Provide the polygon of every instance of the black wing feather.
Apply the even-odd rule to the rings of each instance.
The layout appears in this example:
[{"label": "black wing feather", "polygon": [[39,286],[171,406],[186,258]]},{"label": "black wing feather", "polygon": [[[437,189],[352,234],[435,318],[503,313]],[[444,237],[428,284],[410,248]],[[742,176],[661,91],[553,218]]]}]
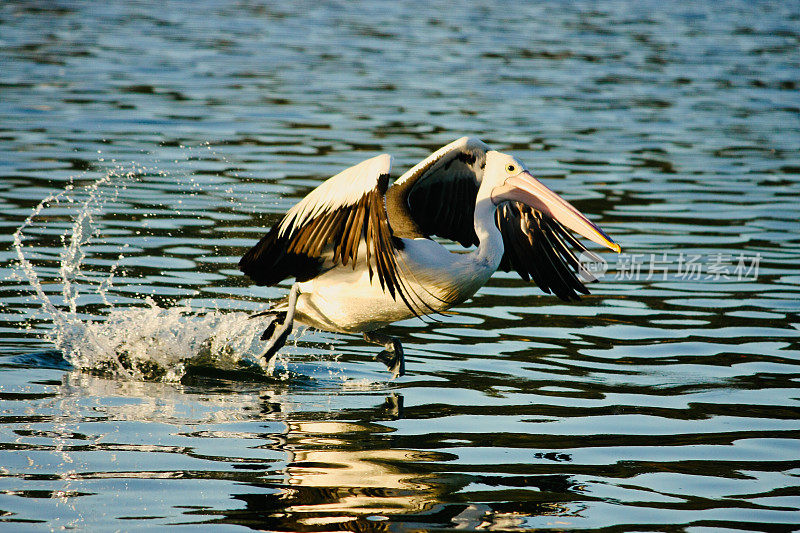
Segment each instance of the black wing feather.
[{"label": "black wing feather", "polygon": [[458,242],[464,246],[476,245],[478,241],[473,225],[475,201],[488,147],[478,139],[464,137],[437,151],[403,175],[389,190],[387,196],[387,208],[391,224],[398,236],[412,238],[437,236]]},{"label": "black wing feather", "polygon": [[264,237],[243,256],[239,262],[239,269],[249,277],[259,286],[272,286],[289,277],[294,277],[301,282],[312,278],[318,274],[322,263],[322,259],[288,251],[292,243],[289,237],[279,235],[279,227],[277,223]]},{"label": "black wing feather", "polygon": [[427,188],[413,188],[408,195],[408,203],[414,219],[425,236],[437,236],[460,243],[463,246],[478,245],[478,239],[473,226],[475,202],[479,186],[471,180],[463,179],[454,179],[436,183]]},{"label": "black wing feather", "polygon": [[559,223],[524,204],[517,202],[508,202],[499,207],[496,214],[496,223],[502,234],[505,250],[499,269],[507,272],[516,271],[526,282],[529,278],[546,293],[551,293],[566,301],[579,300],[579,294],[589,294],[588,290],[576,274],[580,272],[580,263],[570,246],[576,248],[579,254],[588,252],[586,248]]}]

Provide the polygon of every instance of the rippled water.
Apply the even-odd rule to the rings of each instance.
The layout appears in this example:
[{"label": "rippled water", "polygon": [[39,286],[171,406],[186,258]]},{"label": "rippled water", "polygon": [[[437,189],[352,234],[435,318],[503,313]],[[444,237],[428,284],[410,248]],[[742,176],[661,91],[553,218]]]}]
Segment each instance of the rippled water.
[{"label": "rippled water", "polygon": [[[797,3],[714,2],[700,7],[669,2],[467,3],[55,2],[27,1],[0,4],[0,222],[7,245],[0,253],[0,519],[12,530],[129,530],[198,523],[281,531],[360,531],[588,529],[615,531],[796,530],[800,525],[800,342],[800,120],[800,10]],[[508,274],[497,274],[478,295],[438,323],[401,322],[392,331],[405,339],[408,376],[395,381],[373,358],[376,349],[350,336],[306,331],[284,349],[272,375],[253,364],[258,330],[243,316],[286,294],[286,287],[254,288],[236,270],[237,259],[285,210],[327,176],[380,152],[392,153],[399,171],[465,133],[515,155],[622,244],[625,255],[604,254],[609,269],[581,302],[565,304]],[[101,364],[102,354],[125,343],[128,364]],[[53,305],[43,309],[37,286]]]}]

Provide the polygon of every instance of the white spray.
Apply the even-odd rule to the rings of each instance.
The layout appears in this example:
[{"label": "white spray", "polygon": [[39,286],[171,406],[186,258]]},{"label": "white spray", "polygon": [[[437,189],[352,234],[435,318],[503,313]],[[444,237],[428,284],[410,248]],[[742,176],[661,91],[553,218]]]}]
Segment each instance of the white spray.
[{"label": "white spray", "polygon": [[[84,246],[98,233],[93,228],[93,216],[100,212],[105,200],[102,188],[116,179],[135,180],[133,173],[120,174],[113,171],[82,190],[86,196],[82,202],[76,202],[76,189],[70,186],[60,193],[48,196],[34,210],[13,235],[13,243],[21,270],[52,327],[45,335],[72,365],[81,369],[109,373],[121,377],[140,380],[178,381],[184,376],[188,365],[204,365],[216,368],[257,370],[263,343],[259,338],[263,324],[249,319],[244,312],[197,309],[185,305],[162,308],[151,297],[137,296],[137,303],[123,306],[111,304],[109,297],[120,256],[103,279],[87,276],[81,269],[85,256]],[[25,254],[23,232],[34,224],[35,219],[53,205],[78,203],[71,227],[62,235],[63,249],[60,255],[59,274],[63,303],[55,304],[44,290],[35,268]],[[108,312],[104,320],[93,320],[81,315],[78,299],[88,291],[100,297]],[[271,373],[274,366],[274,358],[271,367],[263,369]]]}]

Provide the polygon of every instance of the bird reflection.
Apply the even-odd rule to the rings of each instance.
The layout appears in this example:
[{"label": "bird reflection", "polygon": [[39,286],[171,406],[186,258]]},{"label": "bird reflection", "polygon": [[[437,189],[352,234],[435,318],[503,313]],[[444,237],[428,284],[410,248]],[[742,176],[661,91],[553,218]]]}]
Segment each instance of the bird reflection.
[{"label": "bird reflection", "polygon": [[287,431],[276,445],[287,453],[287,463],[281,483],[263,485],[281,488],[273,494],[253,494],[236,496],[247,502],[249,510],[259,510],[263,521],[258,527],[288,531],[293,530],[340,529],[353,529],[351,522],[367,520],[370,529],[381,529],[386,515],[416,513],[428,510],[439,501],[442,494],[458,490],[462,485],[459,480],[443,478],[428,466],[450,460],[451,454],[391,447],[393,428],[378,422],[402,417],[403,397],[396,393],[385,397],[382,403],[372,408],[338,413],[349,420],[287,420]]},{"label": "bird reflection", "polygon": [[436,527],[526,529],[524,517],[534,515],[569,515],[576,511],[570,506],[553,502],[551,496],[539,501],[505,501],[495,504],[470,504],[462,494],[472,484],[495,487],[538,489],[547,494],[572,492],[577,486],[567,475],[526,476],[472,475],[448,472],[447,464],[458,457],[447,452],[403,448],[396,444],[392,426],[380,422],[403,418],[403,396],[394,392],[373,408],[344,410],[333,415],[340,420],[307,418],[287,421],[287,431],[269,447],[284,450],[287,455],[287,463],[280,480],[251,484],[262,490],[257,493],[241,494],[233,496],[246,504],[246,508],[229,512],[219,521],[274,531],[390,531],[402,523],[402,529]]},{"label": "bird reflection", "polygon": [[[214,507],[187,506],[180,511],[189,522],[234,524],[260,530],[295,532],[338,531],[385,531],[465,528],[476,529],[529,530],[550,520],[564,526],[592,499],[572,476],[561,473],[572,460],[569,454],[547,451],[531,453],[531,464],[501,464],[473,465],[459,460],[460,446],[487,446],[466,440],[454,446],[453,435],[438,432],[436,420],[430,420],[426,406],[405,407],[401,393],[382,394],[375,390],[338,393],[293,382],[207,388],[109,380],[77,372],[65,373],[59,394],[52,400],[58,402],[58,410],[76,420],[99,413],[115,421],[143,421],[195,430],[175,430],[183,438],[208,440],[215,437],[252,439],[246,446],[250,452],[237,459],[233,450],[217,454],[200,452],[204,445],[158,449],[160,453],[178,453],[209,463],[209,469],[171,472],[174,477],[189,476],[196,480],[198,492],[204,490],[202,480],[218,481],[222,471],[234,492],[222,495],[222,502],[239,501]],[[109,471],[104,476],[145,478],[164,475],[164,471],[142,469],[131,472]],[[409,418],[420,435],[397,430],[393,421]],[[73,490],[73,474],[60,489]],[[146,449],[149,445],[124,444],[124,432],[122,445],[134,449]],[[476,439],[484,442],[485,435],[477,428]],[[352,407],[366,399],[366,407]],[[228,431],[228,424],[233,423],[238,429]],[[318,404],[323,395],[328,404]],[[85,406],[87,397],[96,400]]]}]

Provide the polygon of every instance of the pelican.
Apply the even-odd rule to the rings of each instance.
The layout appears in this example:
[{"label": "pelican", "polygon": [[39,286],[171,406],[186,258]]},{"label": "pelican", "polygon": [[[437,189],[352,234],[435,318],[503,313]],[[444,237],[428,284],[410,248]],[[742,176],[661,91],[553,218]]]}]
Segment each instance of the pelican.
[{"label": "pelican", "polygon": [[[291,277],[295,280],[285,302],[252,316],[267,317],[268,323],[261,340],[267,341],[263,358],[266,363],[283,346],[295,322],[324,331],[363,334],[365,341],[385,347],[376,357],[397,377],[405,374],[404,352],[400,341],[380,330],[395,321],[444,312],[471,297],[499,269],[518,272],[525,281],[533,280],[543,291],[568,301],[588,292],[578,275],[584,272],[575,252],[592,254],[569,230],[619,253],[621,247],[574,207],[536,179],[516,157],[492,150],[477,138],[462,137],[438,150],[389,185],[391,158],[386,154],[368,159],[326,180],[287,212],[283,219],[240,259],[239,269],[258,285],[271,286]],[[460,243],[466,250],[451,251],[432,236]]]}]

